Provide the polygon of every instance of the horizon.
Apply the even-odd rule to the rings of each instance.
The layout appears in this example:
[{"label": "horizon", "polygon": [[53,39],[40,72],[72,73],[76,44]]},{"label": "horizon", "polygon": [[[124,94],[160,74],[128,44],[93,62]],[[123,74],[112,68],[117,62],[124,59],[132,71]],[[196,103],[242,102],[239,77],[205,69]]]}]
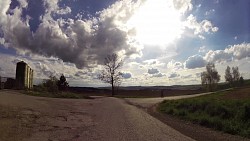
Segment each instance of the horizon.
[{"label": "horizon", "polygon": [[233,1],[223,0],[213,0],[209,1],[195,0],[188,0],[184,1],[178,0],[161,0],[157,1],[151,0],[111,0],[99,2],[88,0],[79,1],[41,0],[34,1],[22,0],[6,0],[0,2],[0,76],[9,77],[15,76],[15,67],[17,62],[24,61],[34,70],[34,84],[40,83],[43,79],[47,79],[51,75],[58,77],[63,73],[71,86],[90,87],[110,86],[97,79],[97,75],[101,72],[105,57],[113,53],[117,53],[124,61],[124,66],[120,69],[123,74],[123,81],[122,86],[159,86],[188,85],[201,84],[201,72],[205,71],[205,65],[209,62],[213,62],[221,77],[221,82],[225,82],[224,76],[226,67],[239,67],[240,74],[245,79],[250,79],[250,13],[250,1],[246,0]]}]

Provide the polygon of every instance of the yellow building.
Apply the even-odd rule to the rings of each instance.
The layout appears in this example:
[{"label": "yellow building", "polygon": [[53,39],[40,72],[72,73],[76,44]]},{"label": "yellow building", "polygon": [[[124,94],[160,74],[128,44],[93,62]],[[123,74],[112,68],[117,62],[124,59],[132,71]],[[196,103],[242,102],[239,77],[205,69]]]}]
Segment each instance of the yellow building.
[{"label": "yellow building", "polygon": [[33,71],[25,62],[21,61],[22,62],[18,62],[16,66],[16,88],[21,89],[32,89],[33,87]]}]

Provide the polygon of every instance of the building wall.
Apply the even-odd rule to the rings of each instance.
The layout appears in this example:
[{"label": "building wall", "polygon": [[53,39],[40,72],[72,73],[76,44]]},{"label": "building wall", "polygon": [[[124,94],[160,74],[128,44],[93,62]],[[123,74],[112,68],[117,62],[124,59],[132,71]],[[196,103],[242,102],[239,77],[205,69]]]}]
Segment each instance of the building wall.
[{"label": "building wall", "polygon": [[23,88],[32,89],[33,87],[33,71],[25,62],[21,61],[22,62],[18,62],[16,68],[16,84],[18,85],[16,85],[18,89],[25,89]]}]

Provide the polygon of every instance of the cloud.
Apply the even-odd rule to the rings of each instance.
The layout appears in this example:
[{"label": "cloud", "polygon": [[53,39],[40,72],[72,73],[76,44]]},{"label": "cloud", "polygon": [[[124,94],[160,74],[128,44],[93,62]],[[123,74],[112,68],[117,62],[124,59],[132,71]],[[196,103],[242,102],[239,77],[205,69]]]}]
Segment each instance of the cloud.
[{"label": "cloud", "polygon": [[205,46],[201,46],[203,47],[200,47],[198,52],[200,53],[204,53],[208,52],[208,48],[207,50]]},{"label": "cloud", "polygon": [[181,78],[186,79],[192,78],[193,75],[192,74],[188,74],[190,75],[181,76]]},{"label": "cloud", "polygon": [[58,11],[55,13],[60,14],[62,15],[71,13],[71,8],[67,6],[66,7],[66,8],[58,10]]},{"label": "cloud", "polygon": [[79,68],[88,67],[92,67],[98,64],[102,64],[105,57],[111,53],[117,53],[128,56],[135,54],[140,54],[140,49],[135,42],[137,41],[129,41],[128,29],[123,28],[124,25],[131,16],[140,2],[136,3],[130,0],[118,1],[112,5],[110,7],[99,12],[97,17],[89,19],[78,19],[74,20],[69,18],[65,19],[61,18],[56,19],[54,15],[57,14],[65,14],[71,12],[70,7],[62,8],[58,6],[58,0],[44,0],[45,14],[40,17],[41,22],[35,32],[31,32],[30,28],[27,21],[30,18],[23,19],[22,14],[22,7],[26,7],[25,0],[20,0],[20,6],[13,10],[13,14],[5,14],[10,8],[11,1],[7,0],[0,2],[0,30],[3,34],[4,41],[8,46],[16,49],[18,53],[27,55],[32,54],[37,54],[49,57],[54,57],[59,58],[66,62],[74,63]]},{"label": "cloud", "polygon": [[87,74],[86,72],[81,71],[77,71],[75,74],[76,77],[80,77]]},{"label": "cloud", "polygon": [[148,74],[155,74],[159,73],[159,70],[158,69],[150,68],[152,69],[148,69]]},{"label": "cloud", "polygon": [[212,62],[231,61],[237,59],[235,60],[240,60],[244,58],[250,57],[250,43],[243,43],[239,44],[230,46],[227,48],[223,50],[210,51],[205,55],[205,59],[208,61]]},{"label": "cloud", "polygon": [[206,16],[210,15],[215,12],[215,9],[212,9],[208,11],[207,10],[205,14]]},{"label": "cloud", "polygon": [[191,0],[173,0],[174,7],[182,13],[184,13],[188,11],[192,10],[193,6],[191,2]]},{"label": "cloud", "polygon": [[28,4],[27,0],[16,0],[20,3],[20,7],[25,8],[27,8]]},{"label": "cloud", "polygon": [[205,66],[207,62],[204,60],[202,56],[198,55],[193,55],[195,56],[191,56],[185,61],[184,65],[185,63],[185,68],[191,69],[204,67]]},{"label": "cloud", "polygon": [[132,74],[128,72],[124,72],[126,73],[122,73],[122,77],[125,79],[128,79],[132,77]]},{"label": "cloud", "polygon": [[199,36],[199,37],[203,39],[206,37],[202,36],[202,33],[213,33],[218,31],[219,29],[219,28],[215,26],[210,22],[212,21],[204,20],[200,21],[202,22],[198,22],[195,16],[191,14],[191,16],[190,14],[187,18],[187,21],[185,22],[185,26],[190,29],[194,30],[194,34]]},{"label": "cloud", "polygon": [[175,72],[174,72],[170,74],[168,78],[175,78],[180,76],[180,74],[178,74]]},{"label": "cloud", "polygon": [[168,61],[167,68],[169,69],[178,70],[183,68],[183,64],[181,62],[177,62],[173,60],[172,59],[169,63]]},{"label": "cloud", "polygon": [[4,38],[0,38],[0,45],[4,45],[5,43],[5,39]]},{"label": "cloud", "polygon": [[166,75],[159,72],[160,73],[154,74],[153,73],[152,77],[162,77],[166,76]]}]

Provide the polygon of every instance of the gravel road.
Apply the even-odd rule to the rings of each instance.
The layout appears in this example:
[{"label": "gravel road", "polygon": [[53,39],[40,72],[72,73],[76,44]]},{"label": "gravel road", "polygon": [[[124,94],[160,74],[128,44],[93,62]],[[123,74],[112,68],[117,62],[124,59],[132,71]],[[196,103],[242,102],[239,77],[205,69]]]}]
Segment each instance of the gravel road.
[{"label": "gravel road", "polygon": [[[34,97],[21,94],[15,91],[0,91],[0,107],[9,107],[17,110],[16,112],[18,118],[23,126],[18,128],[24,128],[31,133],[26,136],[17,136],[23,132],[17,132],[10,136],[16,136],[15,140],[46,141],[90,141],[94,140],[105,141],[134,141],[132,140],[141,141],[139,140],[148,141],[191,141],[192,139],[175,130],[158,120],[148,114],[143,110],[129,104],[124,100],[116,98],[106,97],[101,97],[91,100],[83,99],[79,100],[69,99],[54,99],[50,98]],[[0,118],[0,124],[2,119],[4,118]]]}]

